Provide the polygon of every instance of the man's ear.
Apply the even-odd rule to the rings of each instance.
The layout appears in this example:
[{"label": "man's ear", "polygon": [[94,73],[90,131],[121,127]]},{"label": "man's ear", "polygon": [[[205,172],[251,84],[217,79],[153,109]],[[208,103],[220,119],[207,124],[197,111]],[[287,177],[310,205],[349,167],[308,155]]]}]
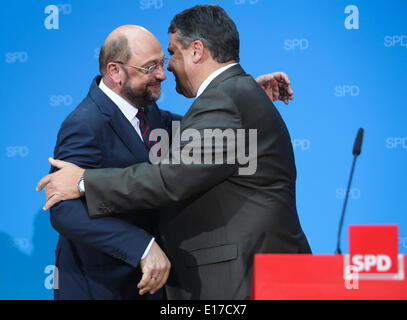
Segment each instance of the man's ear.
[{"label": "man's ear", "polygon": [[121,86],[122,82],[121,77],[121,73],[120,68],[118,64],[113,62],[109,62],[106,69],[107,69],[107,75],[111,80],[111,81],[115,83],[116,85]]},{"label": "man's ear", "polygon": [[193,55],[192,59],[194,63],[201,61],[204,57],[205,51],[205,47],[201,40],[195,40],[192,44],[192,50],[193,48],[192,55]]}]

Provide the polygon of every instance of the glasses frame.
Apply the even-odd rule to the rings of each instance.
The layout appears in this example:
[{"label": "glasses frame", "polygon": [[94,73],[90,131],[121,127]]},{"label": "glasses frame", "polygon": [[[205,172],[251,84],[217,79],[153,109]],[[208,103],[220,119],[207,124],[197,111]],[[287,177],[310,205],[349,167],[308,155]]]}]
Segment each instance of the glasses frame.
[{"label": "glasses frame", "polygon": [[149,74],[150,76],[160,65],[163,69],[164,67],[168,61],[168,57],[164,57],[160,63],[156,64],[153,65],[148,68],[127,64],[121,61],[114,61],[112,62],[120,64],[126,66],[127,66],[141,70],[145,72],[145,74]]}]

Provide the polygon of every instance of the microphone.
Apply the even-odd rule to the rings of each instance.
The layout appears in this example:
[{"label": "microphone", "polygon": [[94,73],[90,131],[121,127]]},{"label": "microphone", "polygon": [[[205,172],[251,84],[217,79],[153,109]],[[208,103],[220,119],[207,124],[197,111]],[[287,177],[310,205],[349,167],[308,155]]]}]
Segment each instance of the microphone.
[{"label": "microphone", "polygon": [[361,151],[363,136],[364,131],[363,128],[360,128],[358,131],[357,136],[354,143],[353,151],[353,155],[357,156],[360,155]]},{"label": "microphone", "polygon": [[359,156],[361,152],[364,130],[363,128],[360,128],[357,133],[352,152],[354,156],[351,172],[346,192],[344,204],[341,215],[338,232],[337,239],[337,243],[336,254],[341,254],[340,244],[340,240],[341,234],[344,218],[344,216],[347,204],[350,188],[354,171],[357,156]]}]

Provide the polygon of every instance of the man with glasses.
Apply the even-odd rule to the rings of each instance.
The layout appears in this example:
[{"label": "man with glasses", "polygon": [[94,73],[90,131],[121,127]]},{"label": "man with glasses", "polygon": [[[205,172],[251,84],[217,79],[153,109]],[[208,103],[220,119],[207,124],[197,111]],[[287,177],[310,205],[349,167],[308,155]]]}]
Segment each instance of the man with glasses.
[{"label": "man with glasses", "polygon": [[[88,95],[61,125],[54,153],[54,157],[66,160],[87,168],[122,167],[149,160],[148,153],[153,144],[148,140],[150,131],[156,128],[169,129],[171,121],[181,119],[181,117],[159,109],[155,103],[161,95],[161,82],[166,79],[164,68],[166,61],[160,45],[154,36],[143,28],[136,26],[122,26],[112,32],[105,41],[99,56],[100,76],[95,77],[91,85]],[[167,279],[171,264],[155,240],[156,228],[155,214],[123,215],[113,218],[89,220],[86,205],[82,200],[63,201],[51,210],[51,223],[60,234],[56,252],[56,265],[58,269],[58,285],[54,292],[55,299],[159,299],[163,297],[161,288]]]},{"label": "man with glasses", "polygon": [[[182,117],[159,109],[155,103],[159,99],[161,92],[161,82],[166,79],[164,68],[167,60],[157,39],[147,30],[138,26],[122,26],[112,32],[105,41],[99,56],[101,76],[97,76],[92,83],[88,95],[74,111],[64,121],[58,134],[58,138],[54,153],[55,158],[72,162],[84,168],[104,168],[108,167],[123,168],[136,163],[149,161],[148,154],[155,142],[148,139],[152,129],[162,128],[170,132],[171,122]],[[89,219],[84,199],[62,201],[51,209],[51,223],[60,234],[56,252],[56,265],[58,269],[54,294],[55,299],[159,299],[163,297],[161,288],[167,280],[170,268],[170,263],[154,237],[156,230],[156,212],[139,210],[137,214],[125,214],[99,219]],[[265,76],[264,86],[275,100],[281,94],[281,100],[292,98],[288,92],[292,93],[282,74],[276,74],[275,78],[284,80],[276,89],[276,81],[270,81],[270,75]],[[107,206],[101,210],[110,211]],[[78,186],[83,188],[83,180]]]}]

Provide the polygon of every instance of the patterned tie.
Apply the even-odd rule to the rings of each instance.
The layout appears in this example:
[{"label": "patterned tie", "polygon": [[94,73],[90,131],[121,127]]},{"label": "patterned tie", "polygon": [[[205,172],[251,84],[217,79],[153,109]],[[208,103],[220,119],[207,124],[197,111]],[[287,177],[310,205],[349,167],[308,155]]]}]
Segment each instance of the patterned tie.
[{"label": "patterned tie", "polygon": [[[151,131],[151,128],[147,120],[146,111],[148,111],[144,108],[142,107],[140,108],[139,108],[136,116],[139,120],[139,125],[140,131],[142,135],[143,140],[148,149],[150,150],[150,148],[154,146],[159,140],[157,141],[153,141],[149,140],[150,135]],[[159,151],[157,152],[154,150],[152,150],[156,152],[157,156],[161,156],[161,150],[157,150]]]},{"label": "patterned tie", "polygon": [[142,137],[144,142],[148,149],[150,149],[152,145],[152,143],[149,139],[150,133],[151,133],[151,129],[149,124],[147,120],[146,114],[146,110],[142,107],[140,108],[139,108],[136,116],[139,120],[139,126]]}]

